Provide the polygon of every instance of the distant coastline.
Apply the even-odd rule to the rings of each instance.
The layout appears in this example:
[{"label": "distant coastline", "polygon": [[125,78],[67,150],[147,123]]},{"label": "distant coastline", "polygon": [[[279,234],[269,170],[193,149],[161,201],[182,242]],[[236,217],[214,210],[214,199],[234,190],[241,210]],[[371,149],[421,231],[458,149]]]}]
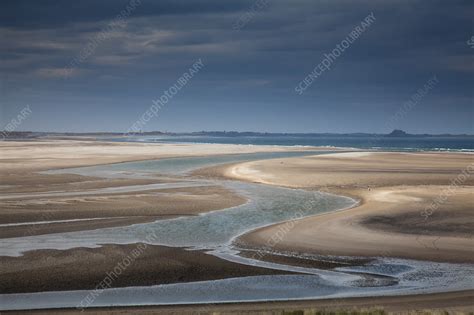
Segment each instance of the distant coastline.
[{"label": "distant coastline", "polygon": [[[219,137],[292,137],[352,137],[356,138],[363,137],[381,137],[404,138],[422,137],[426,138],[433,137],[461,137],[474,138],[474,134],[452,134],[448,133],[442,134],[411,134],[397,129],[388,134],[378,133],[284,133],[241,131],[208,131],[186,132],[164,132],[160,131],[138,132],[132,135],[137,137],[142,136],[196,136]],[[127,134],[120,132],[58,132],[14,131],[9,133],[5,139],[37,138],[42,137],[98,137],[102,136],[121,137],[125,137]]]}]

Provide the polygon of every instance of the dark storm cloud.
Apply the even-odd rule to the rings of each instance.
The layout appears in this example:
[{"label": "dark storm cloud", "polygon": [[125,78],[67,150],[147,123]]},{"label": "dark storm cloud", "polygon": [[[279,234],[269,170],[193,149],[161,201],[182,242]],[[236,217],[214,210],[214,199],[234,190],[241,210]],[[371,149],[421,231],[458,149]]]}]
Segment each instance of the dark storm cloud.
[{"label": "dark storm cloud", "polygon": [[[212,113],[217,108],[225,113],[233,113],[236,106],[245,109],[249,103],[255,103],[255,113],[264,120],[271,110],[282,117],[295,116],[292,121],[261,126],[256,118],[254,125],[234,125],[234,129],[301,131],[298,119],[307,120],[310,112],[317,117],[310,131],[362,131],[374,118],[386,119],[429,78],[436,74],[441,81],[430,98],[421,103],[413,115],[419,117],[434,110],[438,116],[447,113],[456,118],[450,120],[446,130],[472,130],[472,125],[465,117],[472,116],[473,50],[465,43],[473,34],[472,16],[474,5],[471,1],[377,1],[373,0],[303,1],[269,0],[255,12],[255,1],[193,1],[173,0],[157,1],[143,0],[130,14],[124,26],[112,29],[103,41],[94,40],[130,1],[2,1],[0,14],[1,68],[5,105],[13,111],[20,103],[33,101],[43,104],[44,112],[65,108],[73,110],[83,102],[94,104],[104,112],[113,108],[121,121],[146,109],[149,99],[153,99],[198,58],[202,58],[207,66],[176,100],[181,103],[167,109],[170,116],[163,126],[171,130],[187,121],[189,129],[213,129]],[[301,96],[294,94],[295,86],[372,11],[377,21],[349,47],[342,57]],[[334,130],[320,130],[324,119],[334,119],[341,112],[352,113],[363,112],[372,114],[349,126],[342,127],[335,122]],[[210,114],[201,121],[189,122],[181,115],[196,101],[202,102],[201,110]],[[81,62],[76,63],[70,77],[64,81],[63,71],[93,41],[95,47]],[[425,118],[426,132],[439,127]],[[248,19],[242,28],[236,31],[233,26],[244,18]],[[105,128],[121,130],[126,127],[119,123]],[[97,126],[83,122],[88,128],[101,129]],[[41,129],[44,120],[32,126]],[[158,123],[150,128],[163,129]],[[374,132],[383,127],[374,124]],[[106,104],[105,99],[114,105]]]},{"label": "dark storm cloud", "polygon": [[[27,28],[31,27],[44,28],[58,27],[73,23],[82,22],[94,22],[103,20],[113,18],[115,12],[122,10],[127,4],[129,0],[102,0],[98,1],[94,0],[71,1],[63,0],[41,0],[37,1],[25,0],[4,0],[2,3],[2,10],[0,13],[0,26]],[[248,7],[253,1],[230,1],[196,0],[191,1],[179,0],[169,0],[151,1],[142,0],[143,5],[137,10],[136,15],[143,16],[152,16],[217,13],[224,13],[242,10]]]}]

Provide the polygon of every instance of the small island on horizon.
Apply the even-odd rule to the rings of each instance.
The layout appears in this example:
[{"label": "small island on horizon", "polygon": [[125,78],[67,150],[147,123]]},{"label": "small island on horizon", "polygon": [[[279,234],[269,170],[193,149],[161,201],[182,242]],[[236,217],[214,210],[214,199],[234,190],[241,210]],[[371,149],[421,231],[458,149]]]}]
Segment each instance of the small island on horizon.
[{"label": "small island on horizon", "polygon": [[15,131],[9,132],[5,130],[0,132],[0,140],[10,139],[33,138],[38,138],[48,136],[53,137],[96,136],[128,137],[141,136],[197,136],[220,137],[273,137],[277,136],[300,137],[378,137],[399,138],[422,137],[474,137],[474,134],[452,134],[448,133],[442,134],[412,134],[400,129],[395,129],[391,132],[386,134],[382,133],[364,133],[360,132],[350,133],[296,133],[274,132],[233,131],[207,131],[185,132],[142,131],[134,133],[112,132],[58,132],[36,131]]},{"label": "small island on horizon", "polygon": [[141,0],[63,1],[5,0],[1,6],[0,127],[0,314],[111,315],[216,315],[307,314],[330,315],[474,315],[474,172],[473,23],[474,1],[401,1]]}]

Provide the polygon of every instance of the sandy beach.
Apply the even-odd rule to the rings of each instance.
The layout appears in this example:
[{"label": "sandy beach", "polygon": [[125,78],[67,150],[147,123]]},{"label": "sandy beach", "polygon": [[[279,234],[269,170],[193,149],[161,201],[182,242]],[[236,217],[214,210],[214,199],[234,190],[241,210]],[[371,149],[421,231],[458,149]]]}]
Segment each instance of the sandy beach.
[{"label": "sandy beach", "polygon": [[[383,256],[439,261],[472,263],[473,228],[472,209],[473,179],[468,175],[452,189],[454,180],[473,163],[472,155],[443,153],[381,153],[351,152],[314,156],[254,161],[203,169],[189,174],[190,178],[229,178],[350,196],[360,201],[358,207],[299,220],[273,249],[278,251],[364,257]],[[101,189],[153,184],[179,180],[171,176],[134,179],[100,178],[67,174],[41,174],[37,172],[61,168],[186,156],[206,156],[214,153],[225,154],[297,150],[302,148],[220,145],[105,143],[90,141],[59,141],[1,142],[0,173],[2,180],[0,195],[6,197],[0,201],[0,238],[48,234],[122,226],[181,216],[189,216],[246,203],[247,199],[221,186],[201,186],[115,193],[91,193]],[[10,293],[84,289],[93,289],[103,278],[105,273],[140,244],[117,245],[106,244],[97,248],[74,248],[66,250],[32,250],[19,257],[0,257],[1,293]],[[289,274],[281,271],[233,263],[202,252],[162,246],[149,246],[147,250],[112,287],[163,284],[259,275]],[[381,306],[388,310],[440,307],[465,311],[473,292],[465,292],[399,297],[341,299],[314,301],[217,305],[203,307],[202,313],[216,312],[237,313],[243,310],[257,314],[262,310],[272,310],[278,314],[288,310],[299,310],[313,307],[332,309],[355,307]],[[193,313],[197,308],[185,306],[165,307],[102,309],[87,309],[86,313],[111,314],[116,312],[170,314]],[[279,228],[279,224],[251,231],[236,240],[240,247],[252,249],[261,247]],[[340,266],[364,264],[364,259],[327,262],[311,262],[268,255],[264,259],[285,264],[328,269]],[[437,197],[447,195],[427,216],[426,209]],[[57,310],[56,313],[74,314],[75,310]],[[60,191],[60,196],[48,195]],[[60,220],[67,222],[42,222]]]},{"label": "sandy beach", "polygon": [[[236,206],[246,202],[246,199],[220,186],[207,186],[205,187],[198,187],[152,190],[124,193],[113,193],[107,194],[64,197],[46,197],[26,199],[22,198],[0,201],[0,221],[4,226],[0,226],[0,238],[56,233],[95,229],[149,222],[161,219],[168,219],[174,217],[197,215],[201,213]],[[47,221],[70,221],[68,222],[48,223],[38,224]]]},{"label": "sandy beach", "polygon": [[272,146],[213,144],[175,144],[119,142],[113,142],[70,140],[39,140],[35,141],[8,141],[0,142],[0,148],[2,152],[0,159],[0,171],[3,176],[10,174],[14,171],[20,173],[33,170],[44,170],[105,164],[175,157],[206,156],[221,154],[238,154],[262,152],[305,151],[305,148],[288,146]]},{"label": "sandy beach", "polygon": [[[0,187],[0,194],[9,198],[0,200],[0,224],[7,224],[64,220],[102,218],[93,222],[70,222],[58,224],[37,224],[32,228],[26,227],[29,236],[53,232],[72,231],[133,224],[174,216],[195,215],[200,213],[229,207],[244,203],[245,199],[221,187],[207,187],[151,190],[128,193],[115,193],[87,194],[93,190],[178,181],[169,177],[141,179],[102,178],[65,174],[46,174],[38,172],[66,168],[175,157],[204,156],[219,154],[226,154],[286,151],[290,150],[299,151],[303,149],[277,146],[253,146],[206,144],[158,144],[107,142],[76,140],[38,140],[36,141],[16,141],[0,142],[0,176],[2,180]],[[0,237],[13,237],[25,232],[25,226],[0,226]],[[40,196],[49,192],[72,192],[76,195],[66,196]],[[37,194],[30,198],[27,193]],[[78,197],[77,192],[84,192]]]},{"label": "sandy beach", "polygon": [[392,0],[388,1],[175,0],[65,1],[6,0],[2,2],[0,88],[0,314],[24,314],[375,315],[474,315],[474,64],[473,1]]},{"label": "sandy beach", "polygon": [[[474,263],[473,248],[474,213],[472,207],[474,177],[470,176],[474,169],[474,155],[454,153],[378,153],[359,152],[355,153],[338,153],[321,156],[256,161],[231,166],[223,170],[225,176],[254,182],[324,191],[349,196],[361,201],[359,205],[354,208],[303,219],[296,222],[293,228],[274,246],[275,250],[332,255],[373,257],[377,256],[464,263]],[[237,243],[241,246],[256,247],[265,245],[281,226],[277,224],[257,230],[240,237]]]},{"label": "sandy beach", "polygon": [[[160,189],[96,193],[104,189],[133,187],[180,181],[172,176],[158,176],[142,179],[104,178],[66,174],[46,174],[38,172],[63,168],[175,157],[227,154],[300,150],[291,148],[263,146],[172,144],[116,143],[76,140],[49,140],[43,141],[0,142],[0,176],[2,180],[0,189],[0,224],[0,239],[98,229],[142,223],[178,217],[198,215],[202,213],[231,207],[245,203],[247,199],[219,185]],[[123,256],[129,254],[138,244],[124,245],[109,244],[99,248],[74,248],[66,251],[50,250],[30,251],[19,257],[0,256],[0,293],[34,292],[58,290],[90,289],[95,287]],[[167,283],[230,278],[229,277],[282,273],[274,270],[247,266],[229,262],[203,252],[157,246],[150,246],[145,254],[138,259],[124,277],[113,283],[113,287],[140,285],[153,285]],[[74,275],[70,273],[71,267],[75,270]]]}]

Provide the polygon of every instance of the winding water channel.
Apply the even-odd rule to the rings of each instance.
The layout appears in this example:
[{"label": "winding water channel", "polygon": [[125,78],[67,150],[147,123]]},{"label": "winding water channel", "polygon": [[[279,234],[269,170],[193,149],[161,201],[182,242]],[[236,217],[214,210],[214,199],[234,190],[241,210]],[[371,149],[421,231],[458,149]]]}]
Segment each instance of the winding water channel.
[{"label": "winding water channel", "polygon": [[[167,188],[213,185],[221,185],[247,198],[249,202],[236,207],[210,212],[197,216],[175,218],[123,227],[5,239],[1,240],[1,255],[18,256],[27,250],[44,249],[68,249],[78,247],[98,247],[104,244],[128,244],[140,242],[193,249],[206,249],[209,253],[234,262],[303,273],[299,275],[260,276],[152,286],[105,289],[91,306],[129,305],[146,305],[299,299],[338,297],[388,295],[446,291],[473,288],[474,270],[473,265],[424,262],[396,259],[379,258],[363,266],[338,268],[331,270],[297,267],[266,262],[239,256],[239,250],[233,246],[232,240],[239,235],[260,227],[292,219],[296,212],[309,216],[354,206],[357,202],[350,198],[323,193],[236,181],[196,179],[187,175],[191,170],[214,165],[243,161],[310,154],[311,152],[267,153],[168,159],[49,171],[53,173],[70,173],[91,176],[114,177],[149,177],[157,174],[175,176],[170,184],[158,184],[108,188],[108,192],[120,192]],[[0,309],[13,309],[75,307],[89,292],[85,290],[73,291],[0,295]],[[39,195],[67,196],[79,192],[52,192]],[[88,193],[103,193],[103,188]],[[1,200],[9,197],[0,195]]]}]

